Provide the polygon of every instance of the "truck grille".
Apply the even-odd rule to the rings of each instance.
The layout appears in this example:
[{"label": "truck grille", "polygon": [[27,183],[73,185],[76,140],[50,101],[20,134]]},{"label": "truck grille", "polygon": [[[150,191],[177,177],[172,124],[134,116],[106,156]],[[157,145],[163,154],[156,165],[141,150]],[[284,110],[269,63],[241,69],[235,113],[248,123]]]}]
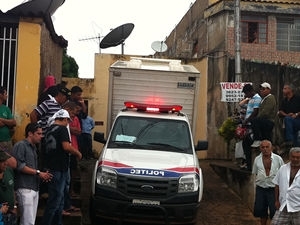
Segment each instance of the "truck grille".
[{"label": "truck grille", "polygon": [[123,193],[134,197],[145,197],[145,196],[153,198],[165,198],[177,194],[178,186],[178,180],[176,179],[159,179],[155,178],[155,180],[148,177],[139,178],[141,177],[139,177],[119,175],[118,178],[118,190]]}]

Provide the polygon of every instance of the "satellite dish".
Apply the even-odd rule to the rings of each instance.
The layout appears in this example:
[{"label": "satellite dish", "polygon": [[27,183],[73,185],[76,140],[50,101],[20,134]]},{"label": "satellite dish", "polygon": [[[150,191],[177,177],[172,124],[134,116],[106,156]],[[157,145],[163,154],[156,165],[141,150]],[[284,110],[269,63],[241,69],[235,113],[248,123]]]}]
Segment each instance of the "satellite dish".
[{"label": "satellite dish", "polygon": [[154,41],[151,45],[152,49],[157,52],[165,52],[167,49],[168,48],[166,44],[162,41]]},{"label": "satellite dish", "polygon": [[[105,49],[105,48],[114,47],[119,45],[122,44],[122,48],[125,40],[131,33],[134,27],[134,24],[130,23],[126,23],[128,24],[124,24],[114,29],[104,37],[100,43],[100,48]],[[122,52],[123,54],[123,51]]]}]

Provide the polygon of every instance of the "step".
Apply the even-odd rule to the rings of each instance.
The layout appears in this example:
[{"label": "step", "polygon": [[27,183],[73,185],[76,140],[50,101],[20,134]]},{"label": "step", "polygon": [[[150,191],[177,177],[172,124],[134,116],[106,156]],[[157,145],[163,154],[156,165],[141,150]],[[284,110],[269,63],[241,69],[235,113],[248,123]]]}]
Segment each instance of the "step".
[{"label": "step", "polygon": [[[63,224],[66,225],[82,225],[82,215],[81,211],[77,211],[79,212],[72,212],[70,216],[63,216]],[[39,208],[37,214],[36,221],[35,225],[41,225],[43,214],[45,209]]]},{"label": "step", "polygon": [[[74,176],[72,180],[73,182],[73,188],[76,196],[71,195],[71,199],[72,205],[82,209],[78,212],[72,212],[70,216],[63,216],[63,225],[90,225],[89,210],[89,202],[91,189],[92,175],[96,160],[94,159],[89,160],[82,160],[78,163],[79,173]],[[42,218],[46,204],[47,194],[45,194],[40,196],[38,209],[36,221],[35,225],[41,225]]]}]

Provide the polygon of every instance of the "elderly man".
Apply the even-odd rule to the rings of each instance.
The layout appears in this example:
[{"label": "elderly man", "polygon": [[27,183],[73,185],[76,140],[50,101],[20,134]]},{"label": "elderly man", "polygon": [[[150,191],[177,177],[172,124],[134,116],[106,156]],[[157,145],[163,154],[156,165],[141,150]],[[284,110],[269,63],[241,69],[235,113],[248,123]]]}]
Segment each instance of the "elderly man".
[{"label": "elderly man", "polygon": [[255,176],[256,191],[255,192],[254,217],[260,217],[261,225],[266,225],[268,218],[268,212],[270,220],[274,215],[276,210],[275,207],[275,188],[274,190],[275,185],[272,181],[280,167],[284,164],[283,159],[279,155],[272,153],[273,148],[272,143],[268,140],[263,140],[260,145],[260,149],[261,153],[256,157],[253,163],[253,167],[252,172]]},{"label": "elderly man", "polygon": [[272,220],[271,225],[300,225],[300,171],[299,173],[300,165],[300,147],[295,147],[290,149],[289,156],[290,161],[286,164],[281,167],[278,172],[273,181],[275,185],[275,206],[277,210]]},{"label": "elderly man", "polygon": [[283,118],[284,127],[285,131],[285,144],[288,146],[299,146],[300,143],[297,143],[297,133],[300,129],[300,96],[296,95],[295,92],[295,87],[291,84],[285,84],[283,88],[283,94],[284,98],[281,103],[278,113],[279,117]]},{"label": "elderly man", "polygon": [[259,93],[262,98],[259,109],[257,117],[252,120],[253,137],[254,141],[251,147],[259,147],[260,145],[261,140],[268,140],[272,141],[272,131],[274,126],[274,122],[276,115],[276,101],[275,97],[271,93],[271,85],[265,82],[260,85],[260,88]]}]

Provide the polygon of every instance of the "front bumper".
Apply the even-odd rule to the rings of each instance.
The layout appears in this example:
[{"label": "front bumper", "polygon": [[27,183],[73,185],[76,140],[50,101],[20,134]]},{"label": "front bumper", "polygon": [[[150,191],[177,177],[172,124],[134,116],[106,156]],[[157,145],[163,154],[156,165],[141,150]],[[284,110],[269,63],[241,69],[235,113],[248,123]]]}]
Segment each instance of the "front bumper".
[{"label": "front bumper", "polygon": [[160,223],[169,224],[173,224],[194,223],[196,219],[197,211],[200,203],[168,204],[153,205],[135,204],[128,201],[112,199],[106,197],[100,196],[92,196],[91,201],[91,206],[90,211],[93,217],[122,221],[149,222],[151,221],[151,224]]}]

